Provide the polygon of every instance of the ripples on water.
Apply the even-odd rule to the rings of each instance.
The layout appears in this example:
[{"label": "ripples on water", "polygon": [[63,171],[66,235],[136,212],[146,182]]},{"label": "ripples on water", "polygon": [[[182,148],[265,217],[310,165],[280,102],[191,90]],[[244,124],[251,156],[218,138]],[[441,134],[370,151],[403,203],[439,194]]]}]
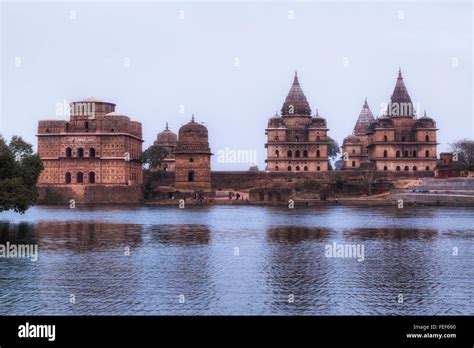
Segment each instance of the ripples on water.
[{"label": "ripples on water", "polygon": [[[103,207],[68,210],[56,208],[35,207],[23,215],[0,213],[0,243],[38,243],[40,257],[36,263],[26,259],[0,259],[0,315],[118,315],[141,314],[147,315],[264,314],[303,315],[369,315],[474,314],[474,251],[473,210],[469,208],[351,208],[347,207],[309,208],[291,211],[283,208],[233,206],[212,206],[182,210],[165,207]],[[326,245],[339,244],[354,244],[364,247],[364,261],[360,262],[355,258],[325,258]],[[76,304],[68,303],[72,293],[76,299]],[[403,295],[404,303],[397,303],[399,293]],[[453,248],[457,248],[459,255],[453,256]]]}]

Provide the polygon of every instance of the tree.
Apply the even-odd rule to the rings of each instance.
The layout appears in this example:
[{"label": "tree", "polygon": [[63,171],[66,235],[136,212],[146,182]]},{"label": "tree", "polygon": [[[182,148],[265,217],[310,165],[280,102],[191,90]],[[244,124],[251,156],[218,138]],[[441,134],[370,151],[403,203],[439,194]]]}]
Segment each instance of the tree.
[{"label": "tree", "polygon": [[338,144],[337,141],[330,137],[328,137],[329,144],[328,145],[328,156],[330,160],[328,164],[329,164],[329,170],[333,170],[333,167],[331,161],[334,161],[338,156],[339,153],[341,152]]},{"label": "tree", "polygon": [[0,135],[0,211],[13,210],[18,213],[23,213],[35,203],[37,195],[36,185],[39,175],[43,168],[42,162],[38,155],[33,153],[32,145],[27,143],[20,137],[14,136],[8,145]]},{"label": "tree", "polygon": [[457,153],[457,160],[458,164],[463,165],[468,165],[474,163],[474,141],[466,139],[463,139],[450,144],[450,148],[453,153]]},{"label": "tree", "polygon": [[145,169],[153,169],[157,168],[161,166],[163,160],[169,153],[167,149],[156,145],[152,145],[142,153],[141,159]]}]

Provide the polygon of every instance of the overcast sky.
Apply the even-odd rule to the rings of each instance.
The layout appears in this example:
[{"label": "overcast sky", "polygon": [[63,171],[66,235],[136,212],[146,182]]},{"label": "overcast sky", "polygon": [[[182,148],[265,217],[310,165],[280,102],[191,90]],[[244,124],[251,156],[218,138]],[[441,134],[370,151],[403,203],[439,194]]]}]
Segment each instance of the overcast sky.
[{"label": "overcast sky", "polygon": [[16,133],[35,145],[38,119],[68,119],[65,114],[56,115],[58,105],[93,96],[116,103],[118,110],[143,123],[144,147],[150,146],[167,121],[175,132],[195,114],[196,120],[208,126],[215,170],[248,169],[249,163],[219,163],[217,154],[224,149],[256,151],[259,168],[263,170],[266,152],[264,131],[269,117],[280,110],[291,85],[295,68],[312,109],[327,119],[329,135],[339,142],[351,132],[366,96],[374,115],[381,115],[381,105],[389,100],[400,66],[412,100],[437,121],[440,152],[448,149],[448,143],[463,138],[474,138],[473,81],[473,7],[470,1],[412,2],[393,2],[385,3],[356,1],[332,2],[170,2],[160,3],[125,1],[123,2],[2,2],[1,7],[1,103],[0,131],[7,139]]}]

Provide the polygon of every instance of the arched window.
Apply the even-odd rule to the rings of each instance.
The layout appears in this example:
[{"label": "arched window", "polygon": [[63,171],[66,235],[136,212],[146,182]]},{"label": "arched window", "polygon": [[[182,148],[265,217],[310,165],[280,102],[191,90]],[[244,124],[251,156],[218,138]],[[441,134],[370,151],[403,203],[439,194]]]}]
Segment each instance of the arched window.
[{"label": "arched window", "polygon": [[417,171],[417,166],[413,166],[413,171]]},{"label": "arched window", "polygon": [[429,135],[426,135],[425,137],[425,141],[428,142],[429,142]]},{"label": "arched window", "polygon": [[430,169],[429,165],[428,167],[427,165],[425,168],[426,171],[429,171]]},{"label": "arched window", "polygon": [[289,165],[287,168],[288,171],[291,171],[292,169],[291,165],[290,167]]},{"label": "arched window", "polygon": [[387,158],[388,157],[388,153],[387,150],[384,150],[383,155],[384,158]]},{"label": "arched window", "polygon": [[415,149],[412,154],[412,155],[415,159],[417,156],[417,152]]},{"label": "arched window", "polygon": [[297,150],[295,152],[295,157],[300,157],[300,152],[301,151]]},{"label": "arched window", "polygon": [[192,163],[193,162],[193,158],[189,158],[189,162]]},{"label": "arched window", "polygon": [[188,174],[188,180],[189,182],[193,182],[194,180],[194,173],[195,175],[194,171],[189,171]]},{"label": "arched window", "polygon": [[299,142],[299,138],[297,135],[295,138],[296,143],[297,142]]},{"label": "arched window", "polygon": [[279,150],[276,150],[275,153],[275,157],[279,157]]},{"label": "arched window", "polygon": [[67,157],[71,157],[72,155],[72,150],[69,146],[67,149],[66,147],[66,155]]},{"label": "arched window", "polygon": [[89,123],[87,120],[85,123],[85,129],[88,130],[89,128]]},{"label": "arched window", "polygon": [[296,166],[295,170],[296,168],[296,171],[300,171],[300,166]]},{"label": "arched window", "polygon": [[408,153],[409,154],[407,149],[406,151],[405,149],[404,153],[404,157],[408,157]]},{"label": "arched window", "polygon": [[319,148],[316,152],[316,157],[320,157],[320,151]]},{"label": "arched window", "polygon": [[397,150],[396,153],[396,157],[399,158],[400,158],[400,150]]},{"label": "arched window", "polygon": [[288,150],[287,155],[287,157],[292,157],[292,151],[290,150]]},{"label": "arched window", "polygon": [[320,141],[320,137],[319,134],[316,138],[316,141]]},{"label": "arched window", "polygon": [[90,184],[95,183],[95,173],[93,172],[89,172],[88,176],[88,180]]},{"label": "arched window", "polygon": [[430,155],[429,150],[426,150],[425,153],[425,157],[430,157]]},{"label": "arched window", "polygon": [[308,171],[308,167],[306,166],[304,166],[304,171]]},{"label": "arched window", "polygon": [[309,151],[305,150],[303,152],[303,157],[308,157],[308,152]]},{"label": "arched window", "polygon": [[385,165],[383,168],[384,171],[387,171],[388,169],[387,165],[386,167]]},{"label": "arched window", "polygon": [[78,172],[76,178],[76,182],[79,183],[83,183],[83,174],[82,172]]},{"label": "arched window", "polygon": [[278,171],[279,171],[279,167],[277,166],[275,166],[275,170]]},{"label": "arched window", "polygon": [[275,141],[279,141],[279,136],[275,136],[274,139]]},{"label": "arched window", "polygon": [[94,148],[90,148],[89,151],[89,157],[95,157],[96,155],[95,149]]},{"label": "arched window", "polygon": [[405,166],[404,169],[404,171],[409,171],[409,167],[407,166]]},{"label": "arched window", "polygon": [[317,171],[320,171],[320,166],[317,166]]},{"label": "arched window", "polygon": [[355,167],[356,166],[356,162],[354,161],[352,161],[352,167]]},{"label": "arched window", "polygon": [[355,149],[352,149],[352,154],[356,154],[356,153]]},{"label": "arched window", "polygon": [[396,171],[400,171],[401,170],[400,166],[397,166],[396,169]]},{"label": "arched window", "polygon": [[78,148],[77,153],[78,157],[82,157],[84,156],[84,152],[83,148]]},{"label": "arched window", "polygon": [[388,135],[384,135],[384,136],[383,140],[384,138],[384,142],[387,142],[388,141],[387,136]]},{"label": "arched window", "polygon": [[66,184],[70,184],[72,179],[71,177],[71,173],[70,172],[66,172],[65,177],[65,182]]},{"label": "arched window", "polygon": [[405,142],[406,139],[405,136],[402,136],[402,142]]}]

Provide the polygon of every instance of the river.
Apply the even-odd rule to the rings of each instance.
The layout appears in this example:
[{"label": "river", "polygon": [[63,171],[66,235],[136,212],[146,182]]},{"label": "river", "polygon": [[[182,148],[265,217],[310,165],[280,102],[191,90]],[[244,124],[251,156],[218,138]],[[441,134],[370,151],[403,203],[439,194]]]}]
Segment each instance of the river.
[{"label": "river", "polygon": [[7,212],[0,213],[0,244],[32,244],[38,247],[38,259],[0,257],[0,315],[447,315],[474,315],[474,208],[420,207],[310,207],[291,209],[280,207],[214,205],[181,209],[170,207],[105,206],[70,209],[55,207],[33,207],[23,215]]}]

